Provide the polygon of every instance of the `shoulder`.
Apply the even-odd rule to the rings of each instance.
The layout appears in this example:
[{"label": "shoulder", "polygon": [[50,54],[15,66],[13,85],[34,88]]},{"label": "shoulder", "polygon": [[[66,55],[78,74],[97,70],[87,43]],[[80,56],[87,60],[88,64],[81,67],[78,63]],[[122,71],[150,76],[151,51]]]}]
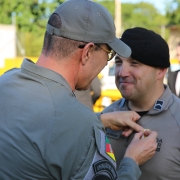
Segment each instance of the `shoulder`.
[{"label": "shoulder", "polygon": [[172,94],[171,102],[169,106],[169,110],[171,114],[177,122],[180,127],[180,110],[179,112],[180,108],[180,97],[179,99],[176,95]]},{"label": "shoulder", "polygon": [[[171,109],[178,110],[180,106],[180,98],[173,94],[172,93],[172,98],[171,99],[169,108]],[[176,110],[176,114],[178,112],[180,115],[180,112],[177,111]]]},{"label": "shoulder", "polygon": [[120,98],[122,99],[116,101],[109,106],[105,108],[102,112],[102,113],[113,112],[116,107],[121,105],[121,102],[125,101],[124,100],[124,98]]}]

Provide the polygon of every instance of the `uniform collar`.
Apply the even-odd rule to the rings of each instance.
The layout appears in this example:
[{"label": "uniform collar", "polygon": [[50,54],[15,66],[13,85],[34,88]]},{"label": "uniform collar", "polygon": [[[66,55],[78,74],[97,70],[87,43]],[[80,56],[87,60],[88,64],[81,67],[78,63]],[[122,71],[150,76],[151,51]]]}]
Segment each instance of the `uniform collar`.
[{"label": "uniform collar", "polygon": [[[158,114],[162,112],[167,110],[172,102],[172,93],[169,88],[169,86],[165,85],[164,84],[165,90],[159,99],[157,99],[153,106],[149,111],[147,114],[149,115]],[[123,98],[117,105],[115,108],[115,110],[127,111],[129,110],[128,105],[128,100],[127,100]]]},{"label": "uniform collar", "polygon": [[64,86],[68,89],[74,94],[72,91],[72,90],[67,82],[63,76],[51,70],[37,65],[32,61],[30,59],[24,58],[23,62],[21,66],[21,69],[24,70],[28,71],[28,72],[33,74],[36,75],[40,76],[42,78],[52,81],[56,82]]},{"label": "uniform collar", "polygon": [[164,93],[163,93],[159,99],[157,99],[154,105],[150,110],[148,114],[158,114],[162,112],[167,110],[172,102],[172,94],[168,86],[166,85],[164,85],[165,89]]}]

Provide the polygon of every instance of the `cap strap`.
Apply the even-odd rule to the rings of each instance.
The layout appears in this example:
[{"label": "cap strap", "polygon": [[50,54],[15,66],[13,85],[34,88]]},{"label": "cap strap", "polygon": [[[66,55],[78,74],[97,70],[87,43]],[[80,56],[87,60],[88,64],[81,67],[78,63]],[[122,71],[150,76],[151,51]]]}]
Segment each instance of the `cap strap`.
[{"label": "cap strap", "polygon": [[61,36],[60,29],[54,27],[49,24],[48,23],[46,27],[47,33],[48,31],[51,35],[55,34],[53,35]]}]

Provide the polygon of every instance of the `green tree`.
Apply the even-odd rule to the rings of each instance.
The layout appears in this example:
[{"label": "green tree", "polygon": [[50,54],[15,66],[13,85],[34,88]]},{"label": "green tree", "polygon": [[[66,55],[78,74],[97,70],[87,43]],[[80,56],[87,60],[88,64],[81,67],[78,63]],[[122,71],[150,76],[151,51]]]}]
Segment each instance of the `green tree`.
[{"label": "green tree", "polygon": [[[121,3],[121,7],[122,31],[128,28],[132,28],[133,27],[138,26],[146,28],[153,30],[158,33],[161,33],[161,27],[166,25],[167,23],[167,19],[165,15],[163,15],[159,12],[158,11],[153,4],[148,3],[144,2],[139,2],[141,3]],[[97,0],[95,1],[106,7],[110,12],[113,17],[114,17],[115,5],[115,1],[113,0]]]},{"label": "green tree", "polygon": [[115,9],[114,4],[114,0],[96,0],[94,1],[102,5],[107,8],[110,13],[114,19],[114,13]]},{"label": "green tree", "polygon": [[[59,4],[63,2],[63,0],[32,0],[28,1],[22,0],[0,0],[0,24],[15,24],[17,28],[17,36],[21,43],[23,48],[24,48],[27,56],[35,56],[39,55],[42,46],[44,33],[45,31],[47,20],[50,15]],[[17,55],[21,55],[19,50]]]},{"label": "green tree", "polygon": [[52,11],[57,7],[59,3],[63,3],[61,2],[63,1],[53,0],[51,2],[48,0],[33,0],[29,1],[19,0],[0,0],[0,23],[3,24],[9,24],[16,23],[18,30],[19,31],[30,32],[34,31],[36,32],[40,30],[40,29],[44,29],[46,24],[47,19]]},{"label": "green tree", "polygon": [[142,2],[138,3],[134,3],[136,4],[128,3],[123,3],[122,6],[122,23],[123,29],[131,28],[139,26],[140,27],[142,27],[153,30],[158,33],[160,33],[161,29],[161,25],[162,26],[166,25],[167,22],[166,17],[159,12],[158,11],[154,6],[153,4]]},{"label": "green tree", "polygon": [[[65,0],[32,0],[28,1],[22,0],[0,0],[0,24],[16,24],[17,28],[17,36],[20,40],[21,43],[25,50],[27,56],[38,56],[40,53],[43,41],[43,38],[46,26],[47,20],[51,14],[58,5]],[[166,17],[160,14],[156,8],[152,4],[146,3],[138,3],[134,4],[130,3],[122,3],[122,28],[124,29],[131,28],[137,26],[148,28],[160,33],[160,27],[166,24]],[[115,9],[114,0],[94,0],[107,8],[110,12],[114,18],[114,11]],[[19,56],[20,54],[19,50],[18,52]]]},{"label": "green tree", "polygon": [[168,21],[168,25],[180,25],[180,0],[172,0],[167,6],[166,17],[167,15]]}]

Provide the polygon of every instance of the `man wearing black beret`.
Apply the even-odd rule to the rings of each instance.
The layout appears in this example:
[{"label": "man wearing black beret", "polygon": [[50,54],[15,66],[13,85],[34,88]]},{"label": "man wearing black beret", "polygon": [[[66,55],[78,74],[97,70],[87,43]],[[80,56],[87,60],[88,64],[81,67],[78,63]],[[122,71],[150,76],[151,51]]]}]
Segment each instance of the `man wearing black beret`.
[{"label": "man wearing black beret", "polygon": [[[132,110],[137,112],[141,117],[138,122],[145,130],[150,129],[158,132],[157,143],[157,148],[154,157],[139,167],[141,168],[142,174],[139,180],[180,180],[180,104],[180,100],[177,96],[173,95],[171,91],[167,85],[163,84],[163,80],[169,66],[170,66],[169,57],[169,49],[167,43],[161,36],[150,30],[144,28],[136,27],[137,28],[127,29],[122,35],[121,40],[129,46],[133,50],[130,58],[124,58],[117,54],[115,58],[115,79],[116,85],[123,97],[123,98],[110,105],[101,113],[105,113],[115,111],[128,111]],[[126,149],[133,137],[133,134],[127,138],[122,135],[121,131],[114,131],[110,129],[106,129],[107,134],[110,139],[117,162],[118,165],[123,157]]]}]

